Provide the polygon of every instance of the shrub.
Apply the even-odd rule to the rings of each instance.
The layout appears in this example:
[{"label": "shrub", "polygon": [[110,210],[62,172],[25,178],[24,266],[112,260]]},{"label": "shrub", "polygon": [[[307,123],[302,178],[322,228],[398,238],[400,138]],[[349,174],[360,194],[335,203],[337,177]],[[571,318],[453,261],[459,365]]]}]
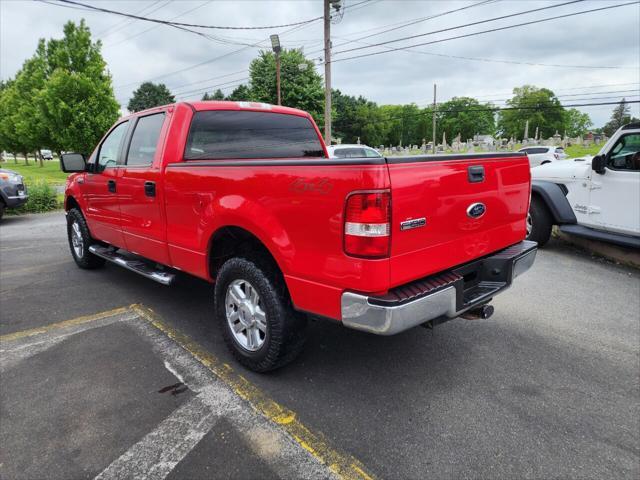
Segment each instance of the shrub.
[{"label": "shrub", "polygon": [[33,182],[25,181],[27,187],[29,198],[25,204],[17,209],[8,211],[8,212],[23,213],[38,213],[50,211],[57,209],[61,207],[57,197],[56,189],[43,180]]}]

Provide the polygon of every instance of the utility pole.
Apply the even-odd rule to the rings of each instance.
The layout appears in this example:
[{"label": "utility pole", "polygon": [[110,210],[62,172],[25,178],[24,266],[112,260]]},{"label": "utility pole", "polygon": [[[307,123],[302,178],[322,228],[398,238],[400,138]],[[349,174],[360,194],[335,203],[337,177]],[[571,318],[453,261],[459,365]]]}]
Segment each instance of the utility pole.
[{"label": "utility pole", "polygon": [[436,111],[437,107],[436,100],[436,85],[434,82],[434,93],[433,104],[432,125],[433,134],[432,143],[432,153],[435,154],[436,152]]},{"label": "utility pole", "polygon": [[277,93],[277,103],[280,107],[281,103],[281,71],[280,52],[278,52],[274,55],[276,55],[276,71]]},{"label": "utility pole", "polygon": [[325,109],[324,113],[325,131],[325,142],[327,145],[331,145],[331,71],[331,49],[330,28],[331,16],[330,14],[331,0],[324,0],[324,52],[325,74]]},{"label": "utility pole", "polygon": [[270,37],[272,45],[272,48],[275,54],[276,66],[276,78],[277,100],[277,104],[281,106],[281,66],[280,57],[281,47],[278,35],[271,35]]}]

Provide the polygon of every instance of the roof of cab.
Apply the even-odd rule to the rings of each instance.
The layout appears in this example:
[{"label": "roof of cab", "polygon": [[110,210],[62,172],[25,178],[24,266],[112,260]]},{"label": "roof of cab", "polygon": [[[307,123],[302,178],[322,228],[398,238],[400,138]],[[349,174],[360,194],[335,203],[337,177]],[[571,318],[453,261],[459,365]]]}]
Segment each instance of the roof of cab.
[{"label": "roof of cab", "polygon": [[277,113],[295,115],[309,117],[308,113],[302,110],[259,102],[229,101],[198,101],[194,102],[183,102],[191,106],[197,111],[226,110],[240,110],[263,111],[267,111]]},{"label": "roof of cab", "polygon": [[238,111],[246,110],[251,111],[266,111],[276,113],[287,114],[307,117],[311,118],[310,114],[302,110],[286,107],[257,102],[216,101],[198,101],[194,102],[177,102],[173,104],[152,107],[141,111],[131,113],[120,118],[119,121],[126,119],[151,114],[172,107],[180,105],[184,105],[197,111],[233,110]]}]

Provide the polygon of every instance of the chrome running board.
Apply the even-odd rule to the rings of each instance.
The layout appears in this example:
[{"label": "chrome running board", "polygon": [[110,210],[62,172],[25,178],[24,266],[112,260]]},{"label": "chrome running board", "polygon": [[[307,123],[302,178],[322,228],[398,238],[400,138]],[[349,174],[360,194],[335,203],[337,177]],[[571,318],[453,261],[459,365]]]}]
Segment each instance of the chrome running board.
[{"label": "chrome running board", "polygon": [[173,281],[176,275],[161,270],[155,269],[148,263],[142,260],[126,258],[118,253],[111,247],[106,247],[98,245],[91,245],[88,250],[93,254],[122,267],[132,271],[157,282],[164,285],[170,285]]}]

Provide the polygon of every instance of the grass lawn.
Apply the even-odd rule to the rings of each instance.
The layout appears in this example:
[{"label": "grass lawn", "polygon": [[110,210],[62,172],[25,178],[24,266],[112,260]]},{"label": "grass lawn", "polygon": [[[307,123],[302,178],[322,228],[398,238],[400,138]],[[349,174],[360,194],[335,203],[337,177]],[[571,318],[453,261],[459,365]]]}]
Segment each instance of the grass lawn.
[{"label": "grass lawn", "polygon": [[44,161],[44,166],[40,167],[39,162],[33,162],[30,158],[29,165],[25,165],[23,159],[19,159],[17,164],[11,160],[0,163],[0,168],[3,168],[15,171],[24,176],[27,184],[41,181],[45,181],[50,185],[64,185],[68,174],[61,171],[59,161],[55,160]]},{"label": "grass lawn", "polygon": [[565,153],[571,158],[579,158],[588,155],[595,156],[601,148],[602,144],[598,145],[594,145],[596,144],[588,146],[572,145],[565,148]]}]

